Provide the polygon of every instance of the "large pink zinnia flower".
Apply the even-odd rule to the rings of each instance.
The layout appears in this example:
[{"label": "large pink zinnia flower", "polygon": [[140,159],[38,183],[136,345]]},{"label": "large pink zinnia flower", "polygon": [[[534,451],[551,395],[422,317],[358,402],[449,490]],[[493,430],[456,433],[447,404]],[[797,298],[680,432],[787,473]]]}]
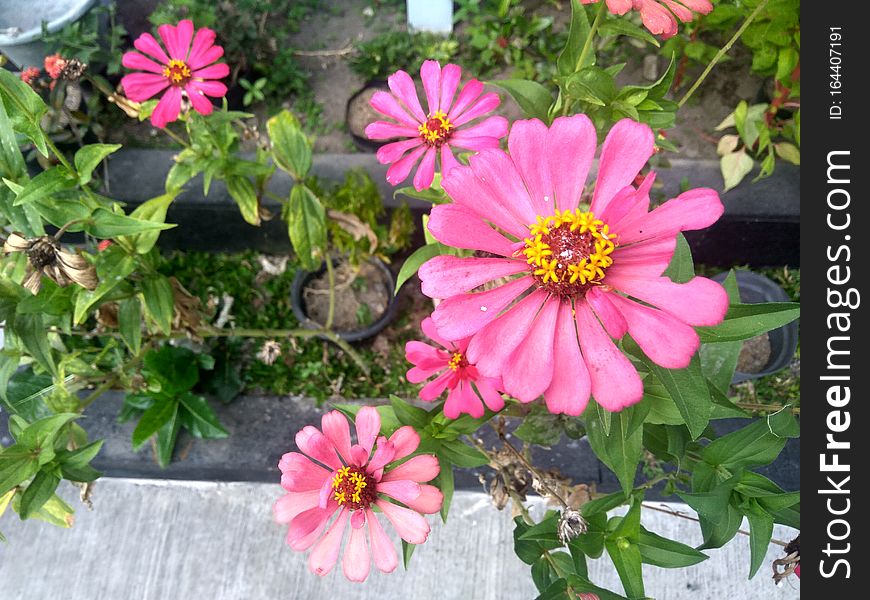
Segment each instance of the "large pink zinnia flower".
[{"label": "large pink zinnia flower", "polygon": [[227,87],[217,80],[229,75],[229,66],[223,63],[214,64],[223,54],[223,47],[214,45],[215,32],[207,28],[198,29],[194,37],[194,26],[190,20],[181,20],[177,26],[165,25],[158,26],[158,33],[166,48],[166,52],[150,33],[143,33],[133,43],[137,50],[157,60],[160,64],[141,54],[131,51],[123,54],[122,66],[147,72],[124,75],[121,82],[127,97],[136,102],[144,101],[167,89],[151,114],[151,122],[155,127],[162,128],[169,122],[176,120],[181,109],[182,99],[185,95],[195,110],[204,115],[211,114],[214,105],[205,96],[222,97],[227,93]]},{"label": "large pink zinnia flower", "polygon": [[392,164],[387,172],[387,181],[396,186],[406,179],[414,166],[421,162],[413,179],[414,188],[419,191],[429,187],[434,179],[436,156],[440,154],[441,173],[445,174],[458,163],[452,152],[453,147],[475,151],[498,147],[500,139],[507,134],[508,124],[504,117],[492,116],[473,126],[462,128],[466,124],[498,107],[501,98],[495,93],[481,94],[485,86],[476,78],[466,83],[454,103],[454,96],[461,78],[461,67],[450,63],[442,69],[438,61],[428,60],[422,64],[421,73],[429,110],[424,114],[413,79],[401,69],[387,79],[391,92],[375,92],[369,103],[376,110],[397,122],[377,121],[368,125],[365,132],[369,139],[382,140],[401,137],[409,139],[386,144],[377,151],[377,158],[381,164]]},{"label": "large pink zinnia flower", "polygon": [[501,382],[499,378],[482,376],[477,370],[474,364],[469,363],[465,355],[469,342],[467,338],[453,342],[443,339],[438,333],[431,318],[425,318],[421,324],[422,331],[431,339],[447,350],[442,350],[420,341],[411,341],[406,344],[406,359],[414,365],[405,375],[411,383],[419,383],[438,373],[437,377],[422,388],[419,394],[420,398],[426,401],[434,401],[445,389],[449,389],[447,400],[443,410],[446,417],[453,419],[458,418],[460,414],[464,413],[476,418],[482,417],[485,412],[483,404],[493,411],[500,411],[504,406],[504,401],[500,394]]},{"label": "large pink zinnia flower", "polygon": [[[676,18],[685,23],[694,19],[693,11],[705,15],[711,12],[713,7],[709,0],[606,0],[607,7],[610,12],[617,15],[622,15],[633,9],[639,12],[644,26],[652,33],[666,39],[675,35],[679,29]],[[601,0],[580,0],[584,4],[598,3]]]},{"label": "large pink zinnia flower", "polygon": [[[434,455],[419,455],[389,469],[384,467],[412,454],[420,443],[420,436],[409,426],[401,427],[388,439],[379,435],[381,423],[377,409],[363,406],[356,416],[357,443],[352,445],[348,420],[336,410],[322,416],[322,431],[308,425],[296,434],[296,444],[302,453],[292,452],[283,455],[279,463],[282,487],[289,492],[274,504],[275,521],[289,525],[287,542],[294,550],[303,551],[313,546],[308,561],[309,570],[319,575],[326,575],[337,561],[348,519],[351,525],[349,539],[344,551],[342,565],[345,576],[353,582],[367,579],[371,561],[364,527],[367,523],[372,557],[377,568],[384,572],[392,572],[398,564],[397,552],[372,509],[377,506],[405,542],[416,544],[426,542],[430,529],[422,514],[437,513],[441,507],[444,496],[435,486],[423,484],[439,474],[439,463]],[[336,516],[325,535],[321,535],[332,516]]]},{"label": "large pink zinnia flower", "polygon": [[[627,119],[616,123],[603,145],[590,209],[577,208],[596,150],[595,127],[585,115],[557,118],[550,128],[538,120],[514,121],[509,138],[510,156],[499,149],[486,150],[471,157],[470,166],[453,168],[442,183],[454,203],[434,207],[427,227],[443,244],[487,253],[495,257],[458,258],[446,255],[428,260],[419,270],[423,293],[443,300],[431,315],[439,334],[448,340],[471,337],[465,355],[483,376],[502,377],[504,391],[526,403],[543,395],[551,412],[578,415],[585,409],[590,393],[603,408],[616,411],[641,400],[644,388],[634,367],[612,341],[629,333],[649,357],[664,368],[685,368],[700,345],[693,326],[713,325],[723,320],[729,301],[721,285],[699,276],[682,285],[662,276],[675,250],[677,233],[711,226],[724,211],[716,191],[709,189],[692,189],[649,212],[649,193],[655,174],[650,174],[636,190],[632,183],[655,149],[651,128]],[[465,293],[489,281],[515,275],[509,282],[488,291]]]}]

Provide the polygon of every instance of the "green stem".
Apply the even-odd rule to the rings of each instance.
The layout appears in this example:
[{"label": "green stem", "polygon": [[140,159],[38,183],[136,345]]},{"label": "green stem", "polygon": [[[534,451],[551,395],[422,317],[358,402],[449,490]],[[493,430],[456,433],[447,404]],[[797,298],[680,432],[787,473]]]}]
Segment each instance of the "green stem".
[{"label": "green stem", "polygon": [[188,148],[190,147],[188,143],[175,133],[169,129],[168,125],[163,128],[163,132],[169,137],[184,148]]},{"label": "green stem", "polygon": [[325,329],[330,330],[332,326],[334,318],[335,302],[335,275],[332,260],[327,252],[325,256],[325,261],[327,269],[329,290],[328,305],[328,310],[326,322],[324,326]]},{"label": "green stem", "polygon": [[63,154],[49,137],[45,136],[45,140],[46,144],[49,149],[57,158],[60,163],[72,173],[75,174],[76,170]]},{"label": "green stem", "polygon": [[[606,5],[605,0],[600,0],[599,7],[583,46],[574,69],[575,72],[579,71],[582,67],[590,50],[593,45],[593,39],[600,25]],[[562,116],[567,116],[572,103],[565,97],[562,112]],[[581,7],[579,10],[586,10]]]},{"label": "green stem", "polygon": [[712,69],[732,47],[751,23],[766,6],[769,0],[763,0],[747,18],[741,26],[732,37],[716,54],[692,86],[678,103],[678,107],[682,107],[705,79]]}]

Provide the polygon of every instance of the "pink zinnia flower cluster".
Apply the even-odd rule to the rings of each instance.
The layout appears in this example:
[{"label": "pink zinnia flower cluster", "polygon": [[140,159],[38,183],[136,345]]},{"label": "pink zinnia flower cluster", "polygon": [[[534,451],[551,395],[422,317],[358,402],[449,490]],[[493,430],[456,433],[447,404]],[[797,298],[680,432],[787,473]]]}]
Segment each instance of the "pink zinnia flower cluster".
[{"label": "pink zinnia flower cluster", "polygon": [[50,78],[56,80],[59,78],[62,71],[67,62],[62,56],[58,53],[44,57],[44,67]]},{"label": "pink zinnia flower cluster", "polygon": [[500,99],[497,93],[482,94],[485,85],[475,79],[467,82],[453,101],[461,78],[461,67],[450,63],[442,69],[438,61],[428,60],[422,64],[421,77],[427,101],[428,111],[423,111],[413,79],[401,69],[387,79],[391,93],[377,91],[369,101],[373,108],[394,121],[376,121],[367,126],[365,132],[368,138],[373,140],[406,139],[386,144],[377,151],[377,158],[381,164],[391,164],[387,172],[387,181],[396,186],[406,179],[415,165],[420,164],[413,178],[413,186],[419,191],[429,187],[433,181],[436,168],[436,159],[440,159],[440,168],[443,175],[459,164],[453,154],[453,147],[474,151],[498,147],[500,139],[507,134],[508,124],[504,117],[492,116],[475,125],[465,127],[468,123],[499,107]]},{"label": "pink zinnia flower cluster", "polygon": [[34,81],[39,78],[41,72],[39,68],[30,66],[24,69],[20,73],[20,79],[25,83],[32,86]]},{"label": "pink zinnia flower cluster", "polygon": [[351,581],[364,581],[369,573],[371,559],[381,572],[392,572],[398,564],[397,552],[373,510],[376,506],[406,542],[418,545],[426,541],[431,528],[422,515],[439,512],[444,496],[435,486],[424,484],[439,475],[439,464],[435,455],[418,455],[394,465],[411,455],[420,444],[420,436],[409,426],[400,427],[388,438],[380,436],[381,420],[374,407],[362,407],[355,418],[357,444],[352,444],[348,419],[336,410],[322,416],[322,431],[308,425],[296,434],[296,443],[300,451],[287,453],[280,459],[281,485],[288,492],[274,504],[274,517],[278,523],[289,524],[287,542],[294,550],[303,551],[312,548],[308,561],[309,570],[319,575],[326,575],[337,563],[348,520],[351,528],[342,561],[343,574]]},{"label": "pink zinnia flower cluster", "polygon": [[[644,26],[652,33],[666,39],[675,35],[678,30],[677,19],[684,23],[691,21],[694,17],[693,11],[705,15],[711,12],[713,7],[709,0],[606,0],[607,9],[613,14],[622,15],[631,10],[635,10],[639,12]],[[598,3],[601,0],[580,0],[584,4]]]},{"label": "pink zinnia flower cluster", "polygon": [[500,378],[482,376],[473,364],[469,363],[466,354],[469,342],[468,338],[452,342],[441,337],[438,333],[430,317],[421,322],[423,333],[445,349],[440,349],[419,341],[411,341],[406,344],[406,359],[414,365],[405,375],[411,383],[419,383],[428,379],[433,375],[438,374],[436,378],[422,388],[419,394],[420,398],[426,401],[434,401],[448,388],[448,395],[443,411],[448,418],[454,419],[463,413],[479,418],[485,414],[484,404],[491,410],[496,412],[504,408],[504,401],[499,391],[502,387]]},{"label": "pink zinnia flower cluster", "polygon": [[127,68],[145,71],[126,75],[120,81],[128,98],[137,102],[143,102],[166,90],[151,115],[151,122],[155,127],[162,128],[169,122],[176,120],[181,110],[182,100],[185,96],[197,112],[206,115],[213,111],[213,106],[206,96],[223,97],[227,92],[227,87],[217,80],[229,75],[229,67],[225,63],[215,63],[223,54],[223,48],[214,44],[216,33],[208,28],[199,29],[194,36],[194,26],[190,20],[181,20],[177,26],[165,25],[158,26],[158,33],[165,47],[166,51],[150,33],[143,33],[135,41],[133,46],[143,54],[131,51],[123,54],[122,63]]},{"label": "pink zinnia flower cluster", "polygon": [[[483,150],[470,158],[470,166],[453,167],[442,182],[453,203],[434,206],[427,226],[436,239],[446,245],[478,251],[492,256],[463,258],[445,255],[428,260],[419,270],[423,293],[442,300],[431,316],[439,336],[447,340],[469,340],[464,354],[482,377],[501,377],[504,391],[525,403],[543,395],[550,412],[580,415],[591,396],[606,409],[614,412],[641,400],[644,388],[635,368],[614,343],[628,332],[653,362],[670,369],[685,368],[701,344],[693,326],[715,325],[724,318],[729,301],[722,286],[698,276],[686,283],[676,283],[662,275],[674,254],[678,232],[704,228],[717,221],[724,208],[713,189],[692,189],[650,211],[649,192],[655,177],[651,172],[637,189],[632,183],[655,149],[652,129],[628,119],[617,122],[603,143],[591,207],[579,206],[596,150],[596,129],[585,115],[557,118],[549,128],[537,119],[514,122],[508,140],[510,155],[498,149]],[[509,281],[491,290],[468,293],[489,281],[509,277]]]}]

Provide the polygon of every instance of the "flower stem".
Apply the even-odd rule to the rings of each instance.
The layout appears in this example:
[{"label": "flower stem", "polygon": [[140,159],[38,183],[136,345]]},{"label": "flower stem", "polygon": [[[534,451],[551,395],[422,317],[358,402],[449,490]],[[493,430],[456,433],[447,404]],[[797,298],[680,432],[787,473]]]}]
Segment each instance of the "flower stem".
[{"label": "flower stem", "polygon": [[[591,49],[593,39],[599,27],[606,5],[604,1],[600,0],[598,11],[588,33],[576,65],[574,71],[576,72],[581,69],[590,49]],[[581,7],[581,10],[586,10]]]},{"label": "flower stem", "polygon": [[183,140],[180,136],[172,131],[168,126],[168,125],[162,129],[165,134],[173,140],[184,148],[189,148],[189,144]]},{"label": "flower stem", "polygon": [[335,276],[333,264],[331,258],[328,253],[325,253],[325,261],[327,269],[329,290],[328,303],[328,310],[326,322],[324,326],[325,329],[330,330],[332,326],[334,318],[335,302]]},{"label": "flower stem", "polygon": [[733,36],[717,53],[706,67],[699,77],[678,103],[678,107],[682,107],[705,79],[712,69],[732,47],[752,22],[768,4],[769,0],[763,0],[747,18]]}]

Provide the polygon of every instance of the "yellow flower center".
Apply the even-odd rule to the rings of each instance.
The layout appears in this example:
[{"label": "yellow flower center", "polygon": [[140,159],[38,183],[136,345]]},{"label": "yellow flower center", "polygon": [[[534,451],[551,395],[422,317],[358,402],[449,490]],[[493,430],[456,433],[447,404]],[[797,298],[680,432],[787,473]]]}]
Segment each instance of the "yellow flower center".
[{"label": "yellow flower center", "polygon": [[465,366],[468,364],[463,354],[459,352],[454,352],[451,358],[448,363],[451,370],[456,371],[461,367]]},{"label": "yellow flower center", "polygon": [[526,247],[521,251],[525,256],[535,279],[540,287],[551,293],[567,298],[583,295],[593,285],[599,284],[604,277],[606,269],[614,262],[611,255],[615,248],[614,235],[610,234],[608,226],[589,212],[584,212],[579,209],[564,212],[556,209],[554,216],[538,217],[536,223],[529,225],[530,237],[524,240]]},{"label": "yellow flower center", "polygon": [[418,127],[419,134],[428,145],[438,147],[444,143],[450,135],[451,131],[454,127],[450,122],[445,112],[439,110],[433,114],[429,114],[426,121]]},{"label": "yellow flower center", "polygon": [[163,69],[163,76],[168,79],[169,79],[172,84],[179,87],[184,85],[191,79],[191,70],[185,62],[180,60],[172,59]]},{"label": "yellow flower center", "polygon": [[334,498],[339,504],[353,510],[366,508],[376,500],[375,480],[358,466],[346,466],[337,471],[333,477],[332,486],[334,493]]}]

